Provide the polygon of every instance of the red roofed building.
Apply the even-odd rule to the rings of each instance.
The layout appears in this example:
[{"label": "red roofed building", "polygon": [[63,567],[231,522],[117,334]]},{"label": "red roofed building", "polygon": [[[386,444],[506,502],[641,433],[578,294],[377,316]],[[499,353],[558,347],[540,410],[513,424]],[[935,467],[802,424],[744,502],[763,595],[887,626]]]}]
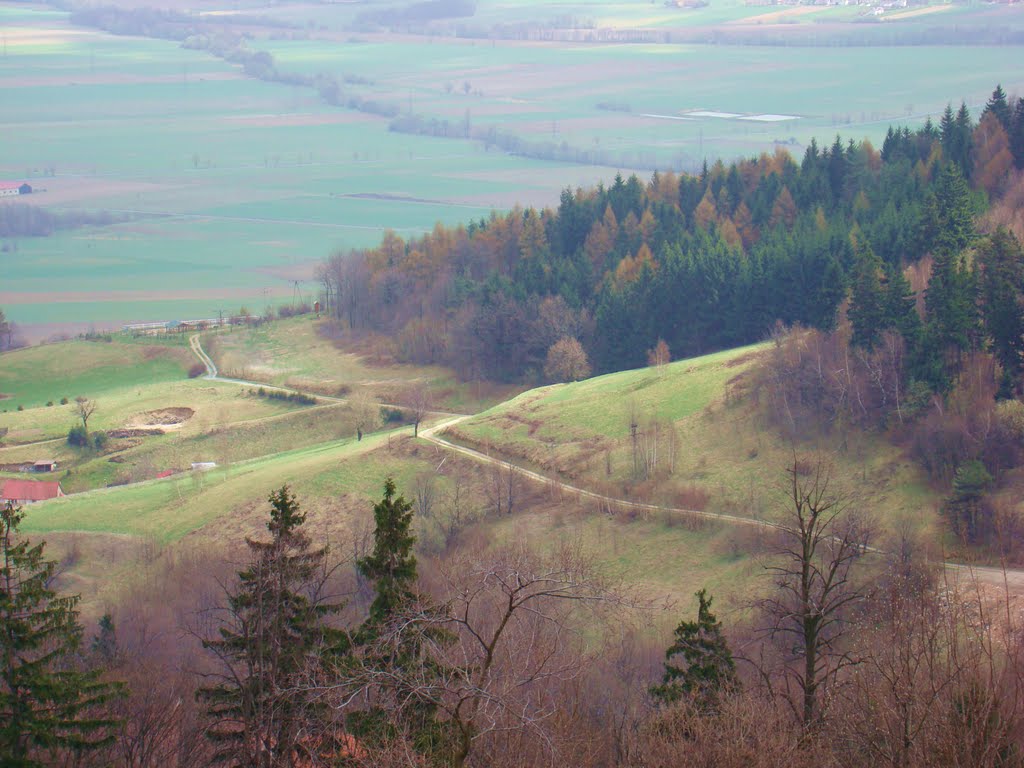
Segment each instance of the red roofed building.
[{"label": "red roofed building", "polygon": [[31,194],[32,188],[28,183],[8,182],[0,181],[0,197],[15,196],[26,194]]},{"label": "red roofed building", "polygon": [[10,502],[17,506],[60,497],[65,495],[59,481],[49,482],[41,482],[13,479],[4,479],[0,488],[0,503]]}]

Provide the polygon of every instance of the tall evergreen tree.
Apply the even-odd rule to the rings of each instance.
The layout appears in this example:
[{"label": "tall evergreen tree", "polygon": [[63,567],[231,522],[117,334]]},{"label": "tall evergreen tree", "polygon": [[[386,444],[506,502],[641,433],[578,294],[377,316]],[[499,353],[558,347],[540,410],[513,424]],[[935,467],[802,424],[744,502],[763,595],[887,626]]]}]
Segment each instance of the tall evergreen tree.
[{"label": "tall evergreen tree", "polygon": [[238,586],[227,597],[227,614],[216,637],[203,643],[218,659],[223,669],[207,676],[213,683],[197,690],[197,699],[206,703],[211,722],[206,734],[216,746],[215,762],[242,768],[273,768],[291,765],[303,748],[299,735],[317,708],[308,698],[301,683],[309,658],[342,650],[348,645],[344,634],[327,626],[327,619],[344,606],[319,599],[326,548],[313,549],[309,539],[300,529],[306,518],[286,485],[270,494],[270,541],[245,540],[250,551],[250,563],[238,573]]},{"label": "tall evergreen tree", "polygon": [[[675,640],[667,650],[662,684],[651,687],[651,694],[657,699],[670,703],[686,698],[702,711],[716,710],[721,695],[735,689],[738,685],[734,661],[718,619],[711,611],[712,598],[708,597],[705,588],[696,593],[699,603],[697,621],[682,621],[674,631]],[[677,657],[681,663],[672,663]]]},{"label": "tall evergreen tree", "polygon": [[357,561],[357,568],[362,575],[374,582],[375,597],[366,620],[354,637],[365,650],[363,663],[370,676],[371,706],[347,716],[348,727],[358,737],[371,745],[392,739],[400,728],[416,750],[429,759],[445,764],[444,755],[450,753],[453,735],[450,724],[437,719],[437,705],[423,685],[439,672],[420,652],[425,639],[443,643],[451,638],[442,630],[428,628],[425,635],[418,632],[405,633],[393,623],[410,612],[429,613],[436,608],[416,593],[417,563],[412,551],[416,536],[412,533],[413,505],[397,492],[393,478],[385,480],[383,500],[374,505],[375,528],[373,553]]},{"label": "tall evergreen tree", "polygon": [[1005,93],[998,83],[983,111],[983,115],[991,112],[999,121],[1005,130],[1009,133],[1012,117],[1012,112]]},{"label": "tall evergreen tree", "polygon": [[18,536],[17,529],[24,517],[21,508],[8,503],[0,507],[0,764],[6,768],[33,768],[55,764],[59,753],[87,752],[110,742],[115,721],[101,714],[102,706],[122,692],[120,686],[100,680],[100,670],[82,671],[76,668],[75,658],[80,649],[83,632],[78,620],[78,596],[60,596],[50,588],[58,564],[44,558],[44,542],[33,545]]},{"label": "tall evergreen tree", "polygon": [[411,552],[416,538],[411,529],[413,514],[413,505],[400,495],[396,497],[396,485],[390,476],[385,482],[383,499],[374,506],[375,531],[373,552],[356,563],[362,576],[374,582],[375,598],[370,608],[368,621],[371,625],[382,622],[393,616],[401,606],[408,603],[414,596],[417,571],[416,556]]},{"label": "tall evergreen tree", "polygon": [[897,330],[901,335],[907,345],[912,347],[918,340],[921,330],[921,320],[916,307],[916,298],[909,282],[898,265],[893,265],[887,271],[885,304],[886,310],[886,325]]},{"label": "tall evergreen tree", "polygon": [[[943,358],[943,365],[948,375],[951,366],[957,368],[962,352],[969,347],[977,327],[977,309],[975,297],[975,276],[963,253],[975,236],[970,195],[965,179],[956,165],[950,163],[943,171],[936,186],[935,194],[930,202],[928,215],[934,259],[932,272],[926,292],[927,328],[930,339],[929,349]],[[945,382],[931,381],[931,385],[941,388],[948,381],[948,377]],[[934,360],[929,368],[937,371]]]},{"label": "tall evergreen tree", "polygon": [[975,236],[973,201],[966,181],[958,166],[949,163],[943,170],[928,201],[924,224],[927,248],[934,253],[942,251],[952,254],[958,254],[969,245]]},{"label": "tall evergreen tree", "polygon": [[1017,99],[1013,112],[1011,126],[1007,131],[1010,143],[1010,147],[1017,168],[1024,168],[1024,97]]},{"label": "tall evergreen tree", "polygon": [[940,119],[939,130],[939,136],[946,159],[952,161],[955,152],[956,140],[956,135],[955,114],[950,103],[948,103]]},{"label": "tall evergreen tree", "polygon": [[1008,397],[1018,388],[1024,367],[1024,250],[1013,234],[1000,227],[993,235],[982,243],[978,250],[978,259],[981,271],[980,288],[984,325],[992,343],[993,351],[1003,370],[1003,379],[1000,386],[1001,394]]},{"label": "tall evergreen tree", "polygon": [[869,244],[865,243],[857,249],[857,260],[855,264],[852,279],[850,305],[848,311],[848,316],[852,326],[851,344],[870,351],[876,346],[888,324],[888,315],[886,303],[886,296],[882,281],[883,276],[882,263]]},{"label": "tall evergreen tree", "polygon": [[[936,354],[941,356],[946,374],[954,373],[958,370],[962,355],[970,346],[977,329],[977,308],[975,298],[975,274],[961,254],[940,250],[935,256],[932,272],[926,292],[925,299],[927,314],[927,331],[931,341],[930,349]],[[948,382],[948,377],[944,382],[932,381],[931,386],[942,389]]]}]

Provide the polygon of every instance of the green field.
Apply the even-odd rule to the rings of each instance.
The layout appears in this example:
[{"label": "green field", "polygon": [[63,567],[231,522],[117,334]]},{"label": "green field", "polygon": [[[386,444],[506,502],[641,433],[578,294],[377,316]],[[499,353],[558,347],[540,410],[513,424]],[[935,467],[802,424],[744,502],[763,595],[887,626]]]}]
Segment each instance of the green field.
[{"label": "green field", "polygon": [[[266,496],[275,488],[287,483],[303,494],[315,492],[323,496],[358,491],[368,495],[380,481],[370,477],[367,467],[356,464],[354,475],[345,459],[366,453],[386,442],[387,434],[379,434],[358,443],[351,438],[235,464],[229,468],[136,484],[123,488],[99,489],[32,506],[23,526],[25,532],[72,531],[123,534],[146,537],[164,544],[174,541],[222,515],[227,515]],[[382,460],[381,471],[398,471],[398,466],[389,467]],[[352,485],[358,481],[365,485]]]},{"label": "green field", "polygon": [[5,353],[0,364],[0,413],[0,426],[7,426],[16,431],[24,426],[19,422],[31,420],[34,428],[45,430],[50,420],[50,412],[30,414],[20,418],[15,412],[19,406],[26,409],[43,407],[48,403],[58,408],[62,397],[72,401],[78,396],[96,398],[107,394],[111,389],[130,390],[137,386],[185,379],[187,369],[196,361],[185,346],[156,343],[142,344],[97,342],[62,342]]},{"label": "green field", "polygon": [[[638,166],[697,168],[704,158],[746,156],[783,145],[797,156],[812,136],[829,143],[835,134],[878,141],[890,122],[918,123],[953,100],[981,105],[997,81],[1010,93],[1024,89],[1014,46],[941,47],[785,46],[514,41],[351,32],[362,5],[246,7],[302,26],[287,39],[272,28],[256,31],[249,48],[273,53],[281,72],[334,75],[344,82],[345,94],[396,106],[400,111],[513,136],[533,144],[604,153],[606,166],[575,165],[511,155],[480,142],[389,132],[389,119],[324,104],[313,89],[248,79],[238,66],[167,41],[113,35],[70,26],[64,12],[0,3],[5,61],[0,73],[6,108],[0,124],[0,179],[29,181],[38,192],[26,201],[62,212],[108,211],[116,223],[3,242],[0,251],[0,307],[33,337],[135,321],[195,318],[314,296],[313,268],[328,252],[374,244],[387,227],[407,237],[429,230],[438,221],[453,224],[515,205],[554,205],[562,188],[596,183]],[[556,27],[570,19],[582,29],[725,29],[738,18],[771,29],[822,30],[822,42],[846,24],[860,9],[783,9],[726,2],[687,12],[641,2],[553,6],[480,3],[472,22],[488,28],[518,20]],[[1016,29],[1020,10],[959,6],[874,27],[945,24]],[[779,121],[740,119],[759,115],[789,116]],[[696,116],[695,111],[725,113],[735,117]]]},{"label": "green field", "polygon": [[[92,614],[146,574],[145,565],[166,549],[198,544],[229,549],[247,535],[259,535],[266,518],[266,495],[286,482],[297,494],[308,517],[308,530],[317,542],[332,542],[345,557],[352,535],[372,524],[371,505],[380,495],[383,477],[393,476],[401,492],[411,499],[414,477],[436,472],[437,453],[413,442],[407,433],[402,437],[382,432],[358,442],[342,440],[238,463],[229,468],[83,493],[29,507],[22,532],[52,541],[52,552],[62,557],[73,550],[76,560],[65,578],[68,588],[82,594],[86,612]],[[738,607],[749,595],[754,578],[762,571],[747,555],[751,542],[738,538],[735,530],[711,524],[691,529],[674,521],[614,519],[569,501],[539,500],[514,517],[485,520],[480,531],[488,542],[529,539],[542,548],[560,541],[579,543],[594,554],[597,563],[645,600],[684,601],[703,585],[724,599],[723,608]],[[462,478],[470,505],[479,510],[484,503],[478,466],[452,458],[437,479],[441,495],[457,476]],[[437,537],[430,523],[417,519],[418,537],[426,543]],[[662,617],[666,627],[678,619],[674,614]]]}]

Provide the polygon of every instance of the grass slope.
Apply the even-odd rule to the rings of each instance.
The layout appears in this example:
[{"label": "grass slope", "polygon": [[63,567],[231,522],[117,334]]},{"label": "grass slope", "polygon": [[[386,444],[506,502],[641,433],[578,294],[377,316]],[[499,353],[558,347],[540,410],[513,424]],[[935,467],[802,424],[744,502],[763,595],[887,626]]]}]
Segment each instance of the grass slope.
[{"label": "grass slope", "polygon": [[[48,402],[59,403],[64,396],[71,400],[80,395],[98,399],[110,390],[184,379],[188,367],[194,360],[186,347],[167,343],[95,342],[67,341],[0,353],[0,396],[0,411],[14,411],[20,406],[27,409],[43,407]],[[9,426],[6,421],[0,421],[0,426]]]},{"label": "grass slope", "polygon": [[[837,436],[829,434],[811,436],[794,447],[769,425],[749,396],[750,374],[758,358],[756,346],[675,362],[658,369],[650,368],[611,374],[581,382],[534,389],[451,428],[449,438],[612,495],[683,507],[703,506],[708,510],[770,519],[786,508],[783,489],[786,468],[792,466],[794,452],[823,454],[833,463],[836,489],[875,520],[883,534],[905,524],[937,534],[938,495],[929,489],[921,472],[881,435],[848,434],[844,450]],[[639,452],[652,445],[653,423],[658,423],[658,465],[646,480],[635,480],[630,422],[637,422]],[[675,441],[675,467],[670,466],[671,440]]]},{"label": "grass slope", "polygon": [[346,439],[234,464],[227,468],[140,483],[124,487],[96,490],[34,505],[30,509],[23,525],[25,532],[74,531],[125,534],[150,538],[162,544],[171,542],[223,515],[263,498],[275,488],[287,482],[300,491],[308,486],[322,491],[328,489],[340,491],[348,484],[367,478],[362,470],[354,475],[345,469],[344,460],[363,455],[387,442],[387,434],[377,434],[358,442]]}]

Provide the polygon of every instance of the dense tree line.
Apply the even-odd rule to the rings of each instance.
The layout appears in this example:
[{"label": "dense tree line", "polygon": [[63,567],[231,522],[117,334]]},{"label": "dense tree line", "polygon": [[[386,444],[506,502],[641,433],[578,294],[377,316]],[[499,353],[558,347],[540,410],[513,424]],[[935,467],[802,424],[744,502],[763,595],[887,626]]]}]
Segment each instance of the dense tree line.
[{"label": "dense tree line", "polygon": [[[937,279],[948,282],[966,248],[975,242],[974,219],[1024,165],[1024,100],[1010,101],[998,87],[977,124],[965,107],[948,108],[938,126],[928,122],[919,130],[890,129],[879,152],[870,143],[836,140],[824,149],[812,141],[799,164],[784,151],[730,164],[716,163],[696,175],[654,174],[649,182],[617,176],[612,186],[563,191],[557,209],[517,209],[454,228],[436,227],[431,233],[406,242],[390,231],[376,249],[332,255],[321,271],[326,303],[336,319],[355,331],[369,329],[393,334],[401,358],[419,362],[448,362],[470,375],[506,380],[539,377],[549,345],[565,336],[577,337],[600,372],[643,365],[647,352],[662,338],[675,356],[691,355],[762,339],[776,321],[830,331],[854,282],[870,279],[867,261],[909,300],[902,271],[929,256],[935,258]],[[953,324],[961,322],[938,307],[956,299],[933,288],[933,315]],[[963,337],[952,325],[934,328],[938,345]],[[921,377],[937,388],[938,374]]]},{"label": "dense tree line", "polygon": [[[33,237],[49,236],[58,230],[89,226],[107,226],[126,218],[103,211],[93,212],[72,211],[56,213],[38,206],[24,203],[7,203],[0,206],[0,238]],[[4,245],[5,250],[10,246]]]}]

